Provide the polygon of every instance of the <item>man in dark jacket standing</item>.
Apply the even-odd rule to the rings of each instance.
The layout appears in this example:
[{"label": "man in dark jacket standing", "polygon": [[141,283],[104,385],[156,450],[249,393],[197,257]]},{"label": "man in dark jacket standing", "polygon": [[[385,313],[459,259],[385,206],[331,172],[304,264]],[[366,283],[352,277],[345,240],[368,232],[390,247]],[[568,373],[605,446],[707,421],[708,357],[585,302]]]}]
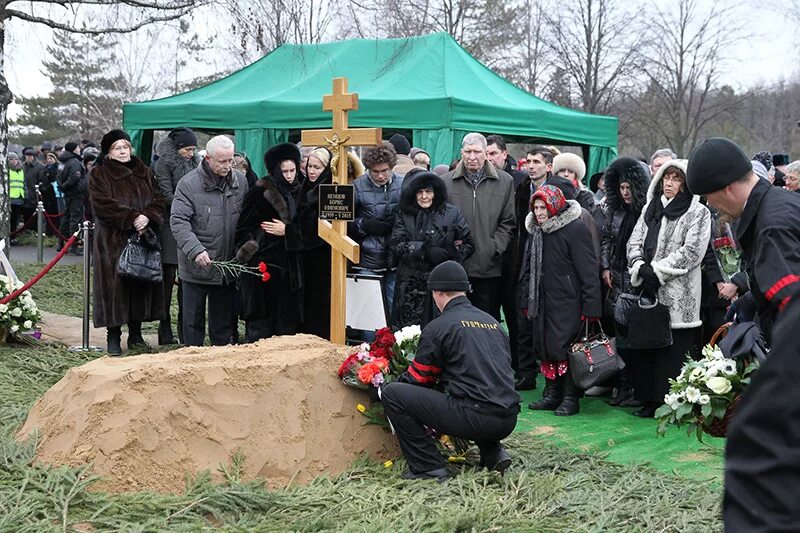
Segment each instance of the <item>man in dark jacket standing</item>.
[{"label": "man in dark jacket standing", "polygon": [[244,175],[232,169],[234,161],[234,143],[228,138],[222,135],[210,139],[206,146],[207,155],[198,168],[188,173],[178,182],[172,202],[170,224],[178,249],[178,272],[182,282],[184,343],[191,346],[202,346],[205,335],[205,306],[208,299],[208,334],[212,345],[228,345],[236,326],[230,318],[236,292],[235,280],[228,279],[212,265],[212,261],[230,261],[236,253],[235,232],[247,184]]},{"label": "man in dark jacket standing", "polygon": [[502,296],[502,270],[504,253],[511,243],[516,225],[514,209],[514,190],[512,177],[488,161],[486,153],[487,145],[486,137],[478,133],[468,133],[462,141],[461,160],[454,170],[444,175],[443,180],[447,186],[450,202],[460,208],[469,227],[476,247],[475,252],[464,264],[472,285],[471,302],[478,308],[488,313],[499,321]]},{"label": "man in dark jacket standing", "polygon": [[388,309],[392,309],[396,274],[395,268],[390,261],[389,242],[400,200],[403,177],[391,171],[398,161],[396,153],[391,143],[385,142],[380,146],[365,148],[362,161],[367,169],[367,173],[353,181],[355,192],[355,220],[349,224],[350,235],[361,245],[361,261],[356,269],[364,273],[383,275],[385,293]]},{"label": "man in dark jacket standing", "polygon": [[800,377],[800,344],[796,332],[800,319],[800,199],[796,194],[774,187],[754,174],[750,160],[736,144],[725,138],[710,138],[692,151],[687,168],[687,186],[693,193],[706,196],[709,204],[727,217],[738,220],[736,236],[742,248],[760,324],[772,347],[768,358],[755,375],[729,428],[726,449],[724,517],[726,532],[783,531],[796,530],[800,521],[800,507],[797,503],[797,493],[800,488],[800,389],[796,388]]},{"label": "man in dark jacket standing", "polygon": [[22,153],[24,158],[23,167],[25,190],[25,197],[24,210],[29,213],[26,217],[33,213],[37,207],[38,199],[36,192],[36,186],[42,183],[44,169],[44,165],[36,159],[33,147],[25,147]]},{"label": "man in dark jacket standing", "polygon": [[[83,197],[85,192],[81,183],[85,175],[82,160],[78,151],[78,144],[74,142],[67,142],[62,153],[57,157],[63,166],[57,177],[59,187],[63,194],[65,203],[65,209],[61,222],[59,230],[63,236],[68,237],[77,230],[79,225],[83,222],[84,206]],[[65,241],[60,240],[57,250],[60,250]]]},{"label": "man in dark jacket standing", "polygon": [[[447,261],[434,268],[429,277],[428,288],[432,291],[434,302],[442,314],[427,325],[422,333],[415,359],[398,382],[388,384],[379,390],[386,414],[396,433],[409,468],[402,476],[407,479],[448,478],[444,458],[437,450],[434,440],[428,435],[426,427],[434,429],[439,433],[475,441],[480,450],[482,466],[502,473],[511,463],[511,458],[499,442],[514,430],[519,410],[520,395],[514,390],[508,337],[495,319],[472,306],[466,296],[470,284],[465,271],[457,262]],[[443,393],[431,389],[437,382],[445,388]]]}]

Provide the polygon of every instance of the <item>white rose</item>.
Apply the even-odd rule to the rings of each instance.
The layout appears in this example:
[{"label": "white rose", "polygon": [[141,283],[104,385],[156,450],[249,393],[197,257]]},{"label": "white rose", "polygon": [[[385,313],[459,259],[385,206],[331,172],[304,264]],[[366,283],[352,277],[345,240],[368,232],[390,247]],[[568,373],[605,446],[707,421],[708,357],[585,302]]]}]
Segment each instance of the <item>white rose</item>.
[{"label": "white rose", "polygon": [[701,394],[699,398],[698,403],[701,405],[705,405],[709,403],[710,399],[709,395],[705,394]]},{"label": "white rose", "polygon": [[727,379],[723,377],[714,377],[709,379],[706,385],[716,394],[724,394],[730,391],[732,388],[731,382]]},{"label": "white rose", "polygon": [[23,324],[23,328],[27,330],[31,329],[33,325],[32,321],[28,320],[26,320]]},{"label": "white rose", "polygon": [[10,331],[11,333],[15,333],[19,330],[19,326],[15,324],[11,326]]},{"label": "white rose", "polygon": [[0,313],[4,313],[8,311],[8,305],[6,304],[0,304]]},{"label": "white rose", "polygon": [[686,390],[686,400],[691,403],[698,403],[701,394],[700,390],[693,386],[689,386]]},{"label": "white rose", "polygon": [[19,317],[21,316],[23,312],[21,308],[17,307],[16,307],[11,311],[11,315],[15,317]]}]

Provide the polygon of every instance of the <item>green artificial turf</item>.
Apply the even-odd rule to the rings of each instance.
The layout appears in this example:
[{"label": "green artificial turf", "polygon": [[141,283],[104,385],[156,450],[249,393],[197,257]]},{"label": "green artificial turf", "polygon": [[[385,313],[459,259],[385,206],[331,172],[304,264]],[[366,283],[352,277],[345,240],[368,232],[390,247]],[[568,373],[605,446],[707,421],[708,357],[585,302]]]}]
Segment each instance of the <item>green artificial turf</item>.
[{"label": "green artificial turf", "polygon": [[[582,398],[580,414],[568,417],[557,417],[550,411],[534,411],[526,408],[528,403],[541,398],[541,389],[523,392],[523,404],[515,432],[536,435],[550,443],[575,451],[586,452],[599,452],[609,461],[626,465],[647,464],[657,470],[696,480],[706,480],[722,485],[724,439],[705,436],[703,444],[679,428],[670,428],[662,438],[656,435],[657,423],[655,419],[643,419],[632,415],[633,408],[611,407],[605,403],[606,398]],[[540,387],[543,380],[539,377]]]}]

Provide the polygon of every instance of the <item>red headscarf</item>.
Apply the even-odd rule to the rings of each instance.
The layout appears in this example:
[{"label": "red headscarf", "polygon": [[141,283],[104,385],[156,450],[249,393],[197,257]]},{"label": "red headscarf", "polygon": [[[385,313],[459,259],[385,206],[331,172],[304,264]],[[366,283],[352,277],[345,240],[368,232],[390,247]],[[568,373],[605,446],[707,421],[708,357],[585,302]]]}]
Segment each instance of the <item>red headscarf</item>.
[{"label": "red headscarf", "polygon": [[551,217],[559,213],[566,205],[566,199],[562,191],[557,187],[550,185],[543,185],[537,189],[535,193],[532,196],[530,202],[530,208],[533,212],[534,201],[538,199],[542,200],[546,205],[547,211]]}]

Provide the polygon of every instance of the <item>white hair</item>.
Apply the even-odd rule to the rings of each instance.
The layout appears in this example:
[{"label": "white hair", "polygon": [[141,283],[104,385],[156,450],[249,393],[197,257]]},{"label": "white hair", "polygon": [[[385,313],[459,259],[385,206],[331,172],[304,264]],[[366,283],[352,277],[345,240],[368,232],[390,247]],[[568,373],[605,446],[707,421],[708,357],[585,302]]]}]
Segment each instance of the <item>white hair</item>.
[{"label": "white hair", "polygon": [[221,150],[234,150],[234,144],[232,140],[228,137],[224,135],[220,135],[212,138],[208,141],[205,148],[207,153],[208,154],[213,156]]},{"label": "white hair", "polygon": [[650,158],[650,164],[652,165],[653,161],[658,158],[664,157],[668,157],[671,159],[676,159],[679,157],[672,150],[668,148],[659,149],[654,152]]},{"label": "white hair", "polygon": [[797,172],[800,173],[800,160],[796,160],[787,165],[784,170],[784,174]]},{"label": "white hair", "polygon": [[487,147],[487,141],[484,135],[477,133],[474,132],[466,134],[463,138],[461,147],[463,148],[469,145],[480,145],[484,151]]}]

